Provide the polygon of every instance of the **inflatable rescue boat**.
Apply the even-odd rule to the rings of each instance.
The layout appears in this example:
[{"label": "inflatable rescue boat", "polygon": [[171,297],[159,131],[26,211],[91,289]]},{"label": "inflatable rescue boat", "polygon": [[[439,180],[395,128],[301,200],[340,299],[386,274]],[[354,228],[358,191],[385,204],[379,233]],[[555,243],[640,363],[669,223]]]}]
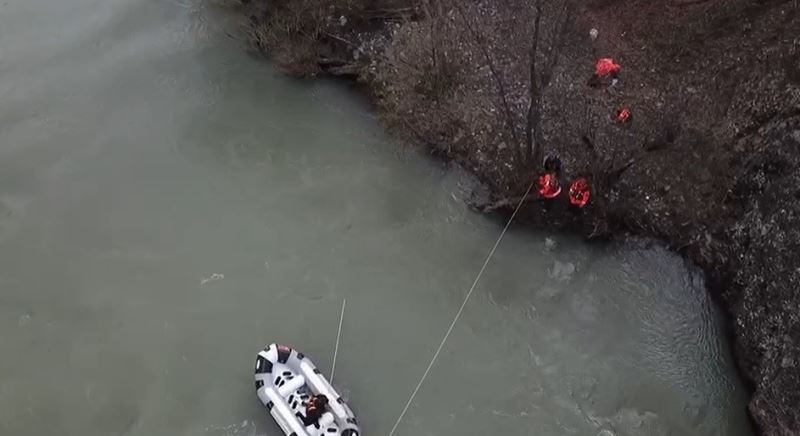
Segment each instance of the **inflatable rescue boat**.
[{"label": "inflatable rescue boat", "polygon": [[[350,408],[316,367],[305,355],[283,345],[271,344],[258,354],[255,366],[255,385],[257,396],[273,417],[285,434],[291,436],[360,436],[360,431],[356,419]],[[318,422],[307,426],[303,424],[307,403],[312,395],[325,395],[329,401],[324,412]]]}]

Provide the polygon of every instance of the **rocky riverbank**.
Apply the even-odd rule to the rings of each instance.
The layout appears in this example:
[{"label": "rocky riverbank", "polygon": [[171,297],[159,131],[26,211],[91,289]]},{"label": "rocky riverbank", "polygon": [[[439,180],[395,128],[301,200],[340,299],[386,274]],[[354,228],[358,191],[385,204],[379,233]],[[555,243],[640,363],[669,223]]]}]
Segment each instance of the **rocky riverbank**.
[{"label": "rocky riverbank", "polygon": [[[353,78],[371,96],[387,127],[472,171],[490,188],[491,199],[475,199],[476,209],[506,211],[517,201],[541,167],[542,155],[557,154],[563,161],[565,181],[580,175],[590,179],[594,193],[588,206],[577,212],[567,207],[565,198],[548,207],[534,196],[526,201],[521,216],[532,226],[578,232],[591,239],[633,234],[659,238],[705,269],[710,291],[730,316],[734,348],[741,371],[754,389],[749,411],[761,435],[800,435],[800,168],[800,4],[795,0],[588,0],[583,2],[522,0],[241,0],[253,43],[289,74],[304,76],[328,74]],[[618,83],[588,86],[596,58],[612,57],[623,66]],[[613,115],[623,106],[631,109],[631,121],[616,123]]]}]

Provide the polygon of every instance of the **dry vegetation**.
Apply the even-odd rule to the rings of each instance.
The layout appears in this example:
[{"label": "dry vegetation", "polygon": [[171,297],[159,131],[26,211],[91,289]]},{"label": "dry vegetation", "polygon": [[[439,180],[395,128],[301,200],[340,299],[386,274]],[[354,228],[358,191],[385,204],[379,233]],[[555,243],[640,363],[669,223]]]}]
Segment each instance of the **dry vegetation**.
[{"label": "dry vegetation", "polygon": [[373,95],[386,123],[396,131],[432,146],[437,151],[480,169],[484,181],[501,190],[512,190],[541,159],[546,147],[541,109],[556,66],[571,13],[572,3],[522,0],[486,1],[431,0],[403,1],[329,0],[319,1],[267,2],[253,12],[252,39],[288,73],[299,75],[313,75],[323,71],[338,75],[351,75],[364,83]]},{"label": "dry vegetation", "polygon": [[[397,135],[424,144],[475,173],[490,189],[494,198],[477,206],[483,210],[505,209],[524,191],[539,168],[543,154],[556,153],[564,160],[565,177],[589,176],[594,195],[588,206],[576,214],[561,201],[546,209],[532,199],[520,215],[534,226],[570,230],[592,237],[632,233],[659,238],[704,268],[711,292],[730,313],[739,365],[755,390],[750,410],[760,431],[769,435],[800,435],[800,270],[797,266],[800,215],[800,43],[800,4],[795,0],[281,0],[244,0],[254,43],[288,73],[304,76],[326,73],[355,79],[373,97],[382,119]],[[620,83],[615,87],[588,88],[595,58],[611,55],[623,65]],[[613,122],[612,115],[622,105],[632,108],[634,122],[622,126]],[[588,35],[591,27],[599,28],[599,38],[593,42]]]}]

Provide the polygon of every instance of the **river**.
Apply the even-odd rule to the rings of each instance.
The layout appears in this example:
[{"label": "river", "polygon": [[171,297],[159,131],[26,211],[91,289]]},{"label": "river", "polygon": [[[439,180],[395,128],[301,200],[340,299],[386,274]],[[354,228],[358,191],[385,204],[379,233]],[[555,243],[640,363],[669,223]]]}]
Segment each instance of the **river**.
[{"label": "river", "polygon": [[[0,421],[2,435],[279,435],[279,431],[255,397],[252,375],[255,353],[273,340],[296,346],[329,371],[342,299],[347,299],[335,382],[356,410],[367,436],[387,433],[405,404],[502,226],[498,221],[470,212],[461,199],[472,187],[468,177],[386,137],[366,104],[337,82],[290,80],[241,48],[232,16],[204,0],[3,0],[0,4]],[[720,316],[704,292],[701,274],[667,251],[641,243],[593,248],[575,239],[511,228],[396,435],[751,435],[745,411],[746,395],[734,371]]]}]

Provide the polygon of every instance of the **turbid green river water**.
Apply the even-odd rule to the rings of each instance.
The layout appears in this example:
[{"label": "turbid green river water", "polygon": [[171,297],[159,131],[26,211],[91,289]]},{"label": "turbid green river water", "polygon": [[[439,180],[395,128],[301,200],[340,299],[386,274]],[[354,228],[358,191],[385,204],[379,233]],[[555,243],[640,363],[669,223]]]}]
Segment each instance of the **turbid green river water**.
[{"label": "turbid green river water", "polygon": [[[255,352],[271,341],[285,342],[303,350],[326,372],[330,369],[341,300],[348,299],[335,381],[355,409],[367,435],[388,434],[502,227],[500,222],[468,211],[461,200],[472,184],[464,175],[394,142],[383,133],[366,105],[340,84],[323,81],[298,82],[281,76],[264,60],[248,55],[235,38],[234,17],[199,0],[0,0],[0,435],[279,435],[279,431],[255,397],[252,375]],[[719,315],[707,297],[700,273],[666,250],[639,245],[589,247],[574,239],[511,228],[396,435],[749,435],[744,392],[733,367]]]}]

